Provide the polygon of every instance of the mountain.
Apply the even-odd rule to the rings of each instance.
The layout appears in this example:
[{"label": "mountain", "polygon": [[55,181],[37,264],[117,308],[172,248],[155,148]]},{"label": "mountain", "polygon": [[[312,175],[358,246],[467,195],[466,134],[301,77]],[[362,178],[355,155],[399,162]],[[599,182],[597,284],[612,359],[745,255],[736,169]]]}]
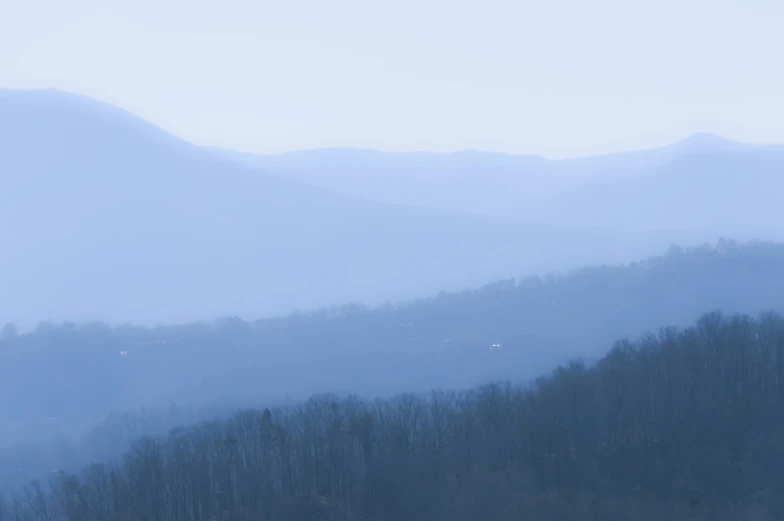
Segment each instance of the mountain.
[{"label": "mountain", "polygon": [[[714,247],[672,250],[665,255],[624,266],[586,268],[567,275],[498,282],[483,288],[373,309],[353,307],[258,321],[223,320],[214,323],[150,328],[63,324],[40,327],[33,333],[0,339],[0,418],[0,489],[68,465],[74,468],[99,458],[117,458],[137,436],[162,434],[178,423],[215,419],[231,409],[303,403],[311,393],[337,393],[349,407],[363,398],[379,414],[383,402],[372,400],[403,392],[428,393],[431,398],[451,396],[450,391],[502,379],[522,384],[577,356],[591,363],[605,354],[615,340],[643,338],[636,356],[625,342],[598,364],[568,364],[554,373],[558,386],[540,378],[533,387],[552,399],[537,408],[557,434],[574,411],[583,417],[572,435],[602,426],[619,425],[607,442],[621,444],[608,477],[617,476],[617,485],[631,485],[616,474],[630,468],[626,442],[655,459],[674,464],[693,453],[705,465],[727,456],[721,451],[698,452],[690,445],[685,455],[672,454],[670,444],[686,433],[680,424],[667,424],[665,433],[657,431],[662,447],[639,438],[640,427],[622,423],[642,417],[657,423],[671,406],[680,411],[672,420],[700,419],[691,425],[724,434],[727,426],[707,423],[711,415],[725,413],[732,404],[739,416],[727,420],[738,429],[745,429],[759,404],[781,421],[783,321],[763,318],[758,329],[747,320],[732,320],[722,325],[713,318],[700,320],[700,335],[684,335],[677,343],[671,329],[654,336],[661,326],[687,326],[710,310],[757,315],[784,308],[784,245],[758,243],[743,245],[722,241]],[[80,441],[57,446],[31,443],[53,429],[76,431],[110,411],[118,412],[151,404],[154,409],[110,416]],[[317,402],[328,406],[310,426],[322,433],[334,410],[328,403],[341,399],[328,397],[312,400],[290,417],[302,432],[304,412]],[[412,403],[411,393],[394,402],[395,417],[419,426],[436,410],[427,407],[407,416],[398,406]],[[515,417],[529,409],[520,402],[510,409],[511,417],[489,414],[500,395],[490,394],[474,420]],[[676,484],[652,464],[647,471],[659,476],[662,488]],[[750,450],[761,450],[756,432],[746,429]],[[660,342],[667,355],[651,358],[653,346]],[[504,439],[530,442],[534,438],[506,433]],[[28,446],[1,447],[8,440],[24,440]],[[702,406],[698,410],[680,410],[694,400]],[[585,386],[575,397],[573,384],[581,379]],[[695,467],[676,468],[688,479]],[[716,468],[707,465],[702,476],[709,478]],[[597,409],[592,397],[609,400]],[[260,440],[258,433],[234,439]],[[523,452],[548,457],[539,449]],[[541,434],[542,443],[556,438]],[[586,458],[601,454],[587,449]],[[737,431],[726,435],[739,442]],[[557,410],[566,417],[550,416]],[[756,459],[743,454],[746,463]],[[465,400],[450,402],[463,407]]]},{"label": "mountain", "polygon": [[[516,521],[527,519],[554,521],[772,521],[784,518],[784,442],[782,438],[784,315],[769,312],[757,318],[709,313],[684,330],[670,327],[634,342],[620,342],[595,365],[566,364],[528,386],[500,382],[455,392],[407,393],[385,401],[322,394],[297,405],[237,411],[232,417],[172,429],[168,435],[142,438],[108,461],[38,474],[40,480],[10,493],[6,519],[87,521],[134,520],[203,521],[405,520],[410,521]],[[127,417],[108,423],[104,432],[110,440],[123,439],[135,422]],[[20,451],[4,455],[14,464],[46,463],[47,453]],[[66,455],[72,462],[79,457],[75,450]]]},{"label": "mountain", "polygon": [[175,403],[181,406],[228,405],[238,407],[329,392],[382,396],[399,392],[472,386],[493,379],[527,380],[571,358],[595,359],[607,345],[624,336],[636,337],[663,324],[686,325],[707,310],[756,314],[771,309],[784,310],[784,246],[769,244],[734,245],[725,241],[713,248],[673,249],[668,254],[625,265],[586,268],[569,274],[500,281],[480,288],[375,308],[354,306],[254,321],[231,320],[160,327],[110,327],[99,324],[53,324],[40,326],[30,334],[0,336],[0,417],[7,419],[0,437],[0,446],[9,441],[77,431],[112,412]]},{"label": "mountain", "polygon": [[665,228],[698,230],[736,237],[752,237],[776,240],[784,239],[784,217],[779,194],[784,193],[784,146],[759,146],[755,147],[726,147],[720,150],[702,149],[702,152],[678,157],[652,170],[646,176],[592,182],[519,208],[519,214],[527,219],[536,219],[561,226],[582,225],[641,231]]},{"label": "mountain", "polygon": [[391,153],[348,148],[299,151],[277,155],[258,155],[219,150],[218,152],[241,163],[256,167],[344,194],[381,202],[469,212],[497,216],[502,215],[508,208],[516,206],[529,195],[551,193],[566,181],[550,176],[547,169],[548,161],[540,157],[467,151],[450,154],[424,152],[404,153]]},{"label": "mountain", "polygon": [[708,134],[696,134],[674,144],[654,149],[563,160],[548,160],[541,157],[471,151],[444,154],[423,152],[405,153],[390,153],[347,148],[312,150],[271,155],[251,154],[221,150],[217,151],[239,162],[341,193],[377,201],[472,212],[486,215],[519,217],[522,208],[592,182],[603,181],[621,181],[641,177],[674,160],[697,154],[753,150],[759,147]]},{"label": "mountain", "polygon": [[1,318],[29,324],[43,319],[171,322],[230,315],[254,317],[352,301],[372,303],[420,296],[478,285],[490,280],[546,270],[573,268],[588,263],[615,262],[644,256],[665,248],[671,241],[694,241],[694,236],[618,234],[599,230],[563,230],[542,224],[532,225],[458,212],[365,201],[237,163],[211,151],[187,143],[122,110],[85,98],[56,91],[1,91],[0,96],[0,221],[4,253],[0,258],[0,314]]}]

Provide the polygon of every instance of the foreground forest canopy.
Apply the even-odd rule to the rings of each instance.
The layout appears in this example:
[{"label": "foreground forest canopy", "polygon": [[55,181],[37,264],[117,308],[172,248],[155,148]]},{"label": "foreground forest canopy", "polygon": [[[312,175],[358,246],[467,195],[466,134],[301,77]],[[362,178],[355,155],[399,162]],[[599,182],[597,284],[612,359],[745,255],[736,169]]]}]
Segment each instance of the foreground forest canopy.
[{"label": "foreground forest canopy", "polygon": [[393,399],[369,401],[324,395],[293,407],[239,412],[229,420],[176,429],[162,439],[139,439],[121,461],[95,464],[77,474],[62,473],[43,483],[37,482],[3,503],[2,521],[62,521],[325,520],[609,520],[773,520],[784,516],[784,317],[770,312],[757,318],[710,313],[685,330],[667,329],[633,343],[621,341],[595,365],[567,364],[529,386],[493,383],[470,391],[399,395]]}]

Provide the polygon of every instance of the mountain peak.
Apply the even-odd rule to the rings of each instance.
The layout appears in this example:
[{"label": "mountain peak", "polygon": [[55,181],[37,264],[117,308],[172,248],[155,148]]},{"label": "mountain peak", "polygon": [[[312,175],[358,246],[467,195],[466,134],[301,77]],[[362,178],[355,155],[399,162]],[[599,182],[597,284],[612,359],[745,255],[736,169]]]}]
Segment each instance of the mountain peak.
[{"label": "mountain peak", "polygon": [[691,135],[673,144],[671,147],[676,149],[681,153],[712,153],[738,149],[747,145],[722,136],[706,132],[700,132]]},{"label": "mountain peak", "polygon": [[14,89],[0,88],[0,108],[7,111],[15,107],[19,109],[25,106],[27,111],[32,107],[38,107],[42,110],[55,108],[62,110],[104,112],[124,115],[127,118],[139,118],[129,112],[102,101],[78,94],[57,89],[48,88],[42,89]]},{"label": "mountain peak", "polygon": [[154,140],[168,147],[195,147],[138,116],[114,105],[82,95],[55,89],[0,89],[0,142],[11,150],[19,144],[40,142],[59,143],[58,149],[67,149],[82,146],[97,148],[120,144],[128,140],[145,141]]}]

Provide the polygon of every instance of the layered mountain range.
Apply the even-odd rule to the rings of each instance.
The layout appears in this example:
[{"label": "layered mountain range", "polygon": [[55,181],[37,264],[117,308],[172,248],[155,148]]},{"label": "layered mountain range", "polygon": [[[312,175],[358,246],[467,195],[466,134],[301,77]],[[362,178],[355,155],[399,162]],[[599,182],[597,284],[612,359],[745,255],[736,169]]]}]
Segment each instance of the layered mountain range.
[{"label": "layered mountain range", "polygon": [[[776,181],[777,149],[765,150],[704,137],[661,150],[569,161],[468,152],[452,154],[385,154],[365,151],[331,150],[250,157],[192,145],[125,111],[94,100],[57,91],[24,91],[0,90],[0,278],[0,319],[30,326],[43,320],[102,320],[139,323],[176,322],[233,315],[254,318],[350,302],[377,304],[477,286],[494,280],[593,264],[624,262],[663,251],[672,243],[695,244],[721,236],[723,228],[678,221],[679,215],[691,212],[705,219],[704,206],[726,213],[746,195],[733,173]],[[596,197],[596,182],[613,182],[613,190],[637,194],[657,178],[650,169],[670,169],[685,164],[701,176],[711,175],[711,163],[725,167],[717,178],[730,185],[720,200],[711,192],[700,201],[687,200],[681,207],[650,197],[651,204],[667,205],[672,218],[637,225],[639,214],[648,208],[631,199],[614,200],[605,189]],[[770,217],[767,201],[754,206],[754,222]],[[672,182],[684,182],[673,174],[654,189],[666,193]],[[735,158],[732,164],[717,160],[716,150]],[[502,212],[485,211],[496,197]],[[636,215],[622,215],[630,205]]]}]

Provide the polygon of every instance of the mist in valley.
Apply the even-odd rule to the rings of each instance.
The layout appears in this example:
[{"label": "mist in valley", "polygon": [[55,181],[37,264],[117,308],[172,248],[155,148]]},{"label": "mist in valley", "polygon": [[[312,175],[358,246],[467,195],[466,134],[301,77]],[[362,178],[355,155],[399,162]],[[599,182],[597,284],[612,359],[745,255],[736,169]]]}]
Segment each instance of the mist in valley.
[{"label": "mist in valley", "polygon": [[[238,0],[230,8],[173,0],[105,10],[90,0],[74,0],[69,7],[30,1],[0,8],[0,255],[0,521],[513,520],[773,520],[784,514],[781,433],[784,401],[784,140],[779,99],[784,75],[775,72],[777,35],[782,9],[765,1],[754,7],[660,5],[657,11],[605,1],[593,7],[464,2],[422,6],[404,0],[395,9],[342,0],[329,8],[313,2],[262,7]],[[732,48],[721,29],[732,22],[747,28]]]}]

